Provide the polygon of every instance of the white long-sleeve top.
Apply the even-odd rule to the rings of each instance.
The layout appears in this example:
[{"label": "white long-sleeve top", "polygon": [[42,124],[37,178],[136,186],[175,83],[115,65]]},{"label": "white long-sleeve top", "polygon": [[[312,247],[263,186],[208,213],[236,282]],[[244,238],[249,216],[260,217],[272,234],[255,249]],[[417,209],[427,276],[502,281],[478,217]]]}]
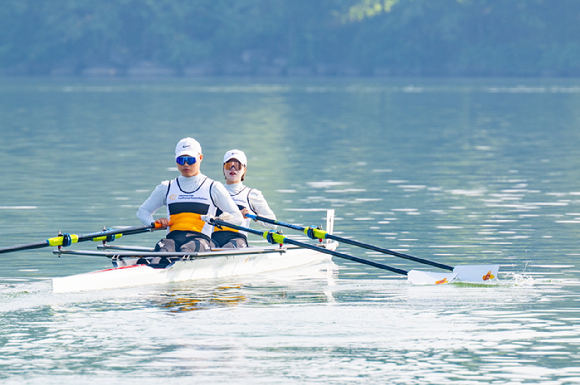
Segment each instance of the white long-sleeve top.
[{"label": "white long-sleeve top", "polygon": [[[169,184],[170,181],[164,181],[157,186],[150,196],[140,207],[137,212],[137,217],[141,220],[144,225],[149,225],[154,222],[153,214],[161,207],[167,205],[166,197]],[[234,219],[227,221],[237,225],[242,225],[244,220],[237,206],[233,201],[229,193],[221,182],[214,181],[214,185],[211,189],[211,196],[216,206],[224,212],[232,215]],[[196,191],[207,176],[200,173],[192,177],[185,177],[181,175],[178,178],[181,188],[185,191]]]},{"label": "white long-sleeve top", "polygon": [[[270,219],[276,220],[276,217],[274,213],[270,208],[267,202],[263,196],[262,192],[256,189],[251,189],[248,198],[251,210],[253,211],[259,216]],[[224,184],[225,188],[231,196],[236,195],[242,191],[245,187],[242,181],[238,183],[230,184]],[[255,222],[265,228],[274,230],[278,226],[271,224],[260,221]]]}]

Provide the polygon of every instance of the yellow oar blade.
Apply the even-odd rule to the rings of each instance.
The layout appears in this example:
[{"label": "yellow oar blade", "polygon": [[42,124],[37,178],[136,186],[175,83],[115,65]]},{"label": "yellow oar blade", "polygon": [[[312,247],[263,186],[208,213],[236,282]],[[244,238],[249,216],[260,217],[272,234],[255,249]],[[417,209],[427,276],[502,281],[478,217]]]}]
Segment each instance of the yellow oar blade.
[{"label": "yellow oar blade", "polygon": [[407,273],[408,279],[412,284],[419,285],[437,285],[450,283],[454,281],[457,277],[457,273],[439,273],[417,270],[412,270]]},{"label": "yellow oar blade", "polygon": [[457,274],[457,280],[459,281],[473,283],[489,283],[497,280],[498,271],[500,266],[498,265],[459,265],[454,268],[453,272]]}]

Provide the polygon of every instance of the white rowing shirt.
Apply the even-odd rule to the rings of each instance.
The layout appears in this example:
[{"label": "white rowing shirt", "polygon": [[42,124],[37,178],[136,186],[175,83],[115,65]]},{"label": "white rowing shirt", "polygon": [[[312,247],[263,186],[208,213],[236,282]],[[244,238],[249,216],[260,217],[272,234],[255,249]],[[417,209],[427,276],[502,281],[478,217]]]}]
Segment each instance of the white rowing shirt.
[{"label": "white rowing shirt", "polygon": [[[247,207],[251,214],[257,215],[250,205],[249,199],[249,195],[252,189],[244,186],[240,191],[234,193],[230,191],[230,195],[240,211]],[[215,227],[214,232],[223,231],[239,232],[241,234],[245,236],[247,235],[247,232],[227,227]],[[249,227],[251,219],[244,217],[242,227]],[[217,211],[217,216],[221,215],[222,212],[219,208]]]},{"label": "white rowing shirt", "polygon": [[201,215],[207,215],[216,216],[217,207],[211,196],[211,188],[214,182],[211,178],[205,177],[196,190],[189,192],[182,190],[178,179],[172,180],[169,184],[166,197],[168,218],[172,224],[169,228],[169,232],[177,230],[184,231],[192,231],[199,232],[211,238],[213,227],[201,219]]}]

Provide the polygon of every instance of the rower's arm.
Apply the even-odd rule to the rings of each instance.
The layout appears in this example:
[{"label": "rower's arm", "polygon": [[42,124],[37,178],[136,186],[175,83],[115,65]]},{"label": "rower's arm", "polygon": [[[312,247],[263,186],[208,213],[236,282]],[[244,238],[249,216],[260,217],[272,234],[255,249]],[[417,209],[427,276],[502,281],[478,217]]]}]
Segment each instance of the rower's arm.
[{"label": "rower's arm", "polygon": [[145,225],[149,225],[155,221],[153,214],[160,208],[166,204],[166,196],[168,185],[168,181],[166,181],[157,186],[148,199],[141,205],[136,214],[139,220]]},{"label": "rower's arm", "polygon": [[223,185],[219,182],[214,182],[213,186],[211,190],[211,195],[214,201],[217,206],[222,212],[227,213],[233,216],[233,220],[227,221],[240,226],[243,222],[243,218],[241,213],[239,209]]},{"label": "rower's arm", "polygon": [[[249,195],[250,208],[259,216],[273,220],[276,220],[276,216],[270,208],[261,191],[254,189],[252,189]],[[269,229],[274,230],[278,227],[272,224],[260,221],[256,223],[263,227]]]}]

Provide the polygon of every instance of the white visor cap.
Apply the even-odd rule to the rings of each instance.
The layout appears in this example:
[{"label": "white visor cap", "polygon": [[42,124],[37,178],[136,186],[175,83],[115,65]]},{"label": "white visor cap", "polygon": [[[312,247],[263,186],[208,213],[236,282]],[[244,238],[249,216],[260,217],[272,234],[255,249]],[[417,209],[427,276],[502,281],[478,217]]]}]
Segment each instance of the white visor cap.
[{"label": "white visor cap", "polygon": [[246,168],[247,166],[247,159],[245,153],[242,151],[237,149],[233,149],[225,153],[223,162],[224,164],[231,159],[235,158],[236,159],[242,163]]},{"label": "white visor cap", "polygon": [[180,156],[187,155],[195,157],[202,153],[201,145],[195,139],[187,137],[181,140],[178,143],[175,150],[175,156],[176,158]]}]

